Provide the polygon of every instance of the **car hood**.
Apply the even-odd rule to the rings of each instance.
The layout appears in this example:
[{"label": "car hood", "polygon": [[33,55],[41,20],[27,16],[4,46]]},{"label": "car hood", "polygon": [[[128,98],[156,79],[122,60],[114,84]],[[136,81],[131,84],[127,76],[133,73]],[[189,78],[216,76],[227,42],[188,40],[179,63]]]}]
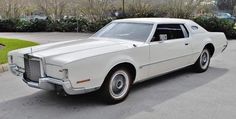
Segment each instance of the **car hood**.
[{"label": "car hood", "polygon": [[118,51],[134,47],[133,43],[134,44],[138,44],[140,43],[134,42],[121,40],[103,39],[104,40],[91,38],[89,39],[77,40],[69,41],[54,43],[43,45],[22,49],[15,51],[16,52],[17,52],[19,56],[23,57],[24,54],[28,54],[32,56],[43,58],[47,64],[59,65],[63,65],[63,64],[72,62],[77,60],[102,54],[112,52]]}]

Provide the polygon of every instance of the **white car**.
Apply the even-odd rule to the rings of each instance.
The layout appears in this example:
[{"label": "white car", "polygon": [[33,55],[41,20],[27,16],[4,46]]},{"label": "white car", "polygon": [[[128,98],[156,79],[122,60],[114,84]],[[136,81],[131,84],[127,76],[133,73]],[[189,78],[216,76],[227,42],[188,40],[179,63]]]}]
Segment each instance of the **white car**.
[{"label": "white car", "polygon": [[213,33],[209,32],[191,20],[164,18],[136,18],[134,19],[125,19],[113,21],[88,39],[68,41],[49,44],[32,47],[13,51],[9,53],[9,65],[12,73],[18,76],[22,76],[24,81],[28,86],[36,88],[48,90],[63,91],[70,95],[82,94],[98,90],[100,89],[101,93],[108,102],[115,103],[123,101],[128,95],[132,84],[156,77],[191,65],[196,72],[203,72],[207,70],[209,66],[211,57],[215,56],[225,50],[228,44],[227,40],[224,33]]}]

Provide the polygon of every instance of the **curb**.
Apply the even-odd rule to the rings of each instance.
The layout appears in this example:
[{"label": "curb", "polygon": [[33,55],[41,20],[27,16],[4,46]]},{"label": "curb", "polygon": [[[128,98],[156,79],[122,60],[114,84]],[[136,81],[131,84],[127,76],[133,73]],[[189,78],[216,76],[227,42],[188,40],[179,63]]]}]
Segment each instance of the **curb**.
[{"label": "curb", "polygon": [[8,64],[0,64],[0,73],[2,73],[8,71]]}]

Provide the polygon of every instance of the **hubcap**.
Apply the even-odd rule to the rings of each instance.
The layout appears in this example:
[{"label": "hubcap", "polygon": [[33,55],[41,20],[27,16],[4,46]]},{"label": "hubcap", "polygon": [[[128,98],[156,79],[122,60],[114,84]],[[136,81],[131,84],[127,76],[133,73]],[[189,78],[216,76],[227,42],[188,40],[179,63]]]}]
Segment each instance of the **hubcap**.
[{"label": "hubcap", "polygon": [[208,67],[209,63],[210,55],[209,57],[209,52],[206,50],[204,50],[201,55],[200,60],[200,64],[202,69],[206,69]]},{"label": "hubcap", "polygon": [[114,74],[113,75],[111,79],[110,86],[110,92],[113,97],[117,99],[122,98],[127,93],[129,86],[129,78],[126,72],[122,71],[118,71]]}]

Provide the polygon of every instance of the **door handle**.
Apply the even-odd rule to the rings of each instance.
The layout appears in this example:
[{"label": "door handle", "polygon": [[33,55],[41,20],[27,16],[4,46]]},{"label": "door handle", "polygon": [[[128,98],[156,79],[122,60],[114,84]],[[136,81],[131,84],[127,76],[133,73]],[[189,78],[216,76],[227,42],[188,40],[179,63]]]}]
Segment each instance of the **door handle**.
[{"label": "door handle", "polygon": [[190,45],[188,44],[190,43],[185,43],[186,46]]}]

